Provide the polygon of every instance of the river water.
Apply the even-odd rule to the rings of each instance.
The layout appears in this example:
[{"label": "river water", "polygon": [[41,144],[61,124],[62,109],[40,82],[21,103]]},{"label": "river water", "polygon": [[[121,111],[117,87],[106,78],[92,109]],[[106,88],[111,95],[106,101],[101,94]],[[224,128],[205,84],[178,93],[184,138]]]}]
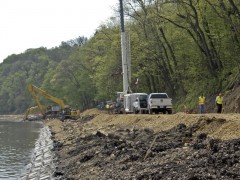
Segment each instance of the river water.
[{"label": "river water", "polygon": [[0,121],[0,180],[15,180],[19,178],[25,166],[30,162],[33,150],[34,150],[36,140],[38,139],[40,130],[43,124],[35,122],[18,122]]}]

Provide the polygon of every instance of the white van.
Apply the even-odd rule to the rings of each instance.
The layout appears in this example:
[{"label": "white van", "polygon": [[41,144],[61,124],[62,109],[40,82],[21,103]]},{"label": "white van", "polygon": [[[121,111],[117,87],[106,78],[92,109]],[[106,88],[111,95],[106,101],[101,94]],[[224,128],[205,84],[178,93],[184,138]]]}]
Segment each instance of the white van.
[{"label": "white van", "polygon": [[133,94],[128,94],[124,95],[124,104],[125,112],[128,113],[135,113],[135,114],[139,113],[143,114],[148,112],[148,107],[147,102],[148,94],[144,93],[131,93]]}]

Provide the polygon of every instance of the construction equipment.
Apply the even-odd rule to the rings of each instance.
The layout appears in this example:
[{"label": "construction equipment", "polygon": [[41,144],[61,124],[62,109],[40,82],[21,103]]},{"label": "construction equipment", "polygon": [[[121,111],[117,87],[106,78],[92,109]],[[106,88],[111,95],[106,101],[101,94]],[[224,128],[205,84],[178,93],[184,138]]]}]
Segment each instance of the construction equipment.
[{"label": "construction equipment", "polygon": [[[24,120],[38,120],[40,117],[37,115],[36,117],[36,112],[37,114],[40,110],[38,106],[33,106],[35,107],[31,107],[27,109],[25,115]],[[32,113],[35,113],[34,117],[33,115],[32,117]],[[31,118],[30,116],[31,114]]]},{"label": "construction equipment", "polygon": [[[53,96],[49,94],[43,90],[31,84],[29,84],[28,87],[28,89],[31,94],[33,98],[36,102],[42,114],[44,119],[47,118],[55,117],[59,117],[61,119],[68,119],[66,118],[73,119],[77,119],[80,115],[80,110],[72,109],[71,109],[69,105],[65,105],[65,103],[60,99]],[[59,106],[48,106],[46,109],[40,102],[38,98],[37,94],[39,94],[56,103]]]}]

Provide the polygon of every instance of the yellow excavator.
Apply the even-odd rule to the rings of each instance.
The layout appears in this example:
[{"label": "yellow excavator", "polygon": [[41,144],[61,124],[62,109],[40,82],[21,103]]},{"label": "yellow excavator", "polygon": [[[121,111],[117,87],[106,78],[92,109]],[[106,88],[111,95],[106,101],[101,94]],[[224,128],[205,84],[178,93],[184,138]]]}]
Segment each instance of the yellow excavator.
[{"label": "yellow excavator", "polygon": [[[35,107],[31,107],[26,110],[24,120],[38,120],[40,118],[39,115],[40,110],[38,106],[33,106]],[[46,107],[43,108],[46,109]],[[34,115],[34,116],[31,115],[35,114]]]},{"label": "yellow excavator", "polygon": [[[36,103],[37,103],[38,107],[42,114],[44,119],[46,118],[57,117],[58,117],[63,120],[68,118],[71,119],[76,119],[80,117],[80,110],[72,109],[71,110],[70,106],[66,105],[65,104],[62,100],[53,96],[49,94],[43,90],[31,84],[28,85],[28,90],[31,94]],[[56,103],[59,106],[48,106],[47,108],[43,105],[40,102],[38,98],[37,94],[39,94]]]}]

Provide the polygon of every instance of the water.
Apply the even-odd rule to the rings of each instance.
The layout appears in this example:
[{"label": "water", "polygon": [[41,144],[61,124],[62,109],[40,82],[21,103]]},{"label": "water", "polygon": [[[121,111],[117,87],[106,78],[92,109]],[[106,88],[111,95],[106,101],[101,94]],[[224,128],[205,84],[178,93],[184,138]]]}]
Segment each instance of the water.
[{"label": "water", "polygon": [[21,174],[21,172],[25,166],[29,163],[31,159],[31,155],[35,145],[36,140],[38,139],[39,134],[42,124],[34,122],[14,122],[0,121],[0,180],[14,180],[18,179]]}]

